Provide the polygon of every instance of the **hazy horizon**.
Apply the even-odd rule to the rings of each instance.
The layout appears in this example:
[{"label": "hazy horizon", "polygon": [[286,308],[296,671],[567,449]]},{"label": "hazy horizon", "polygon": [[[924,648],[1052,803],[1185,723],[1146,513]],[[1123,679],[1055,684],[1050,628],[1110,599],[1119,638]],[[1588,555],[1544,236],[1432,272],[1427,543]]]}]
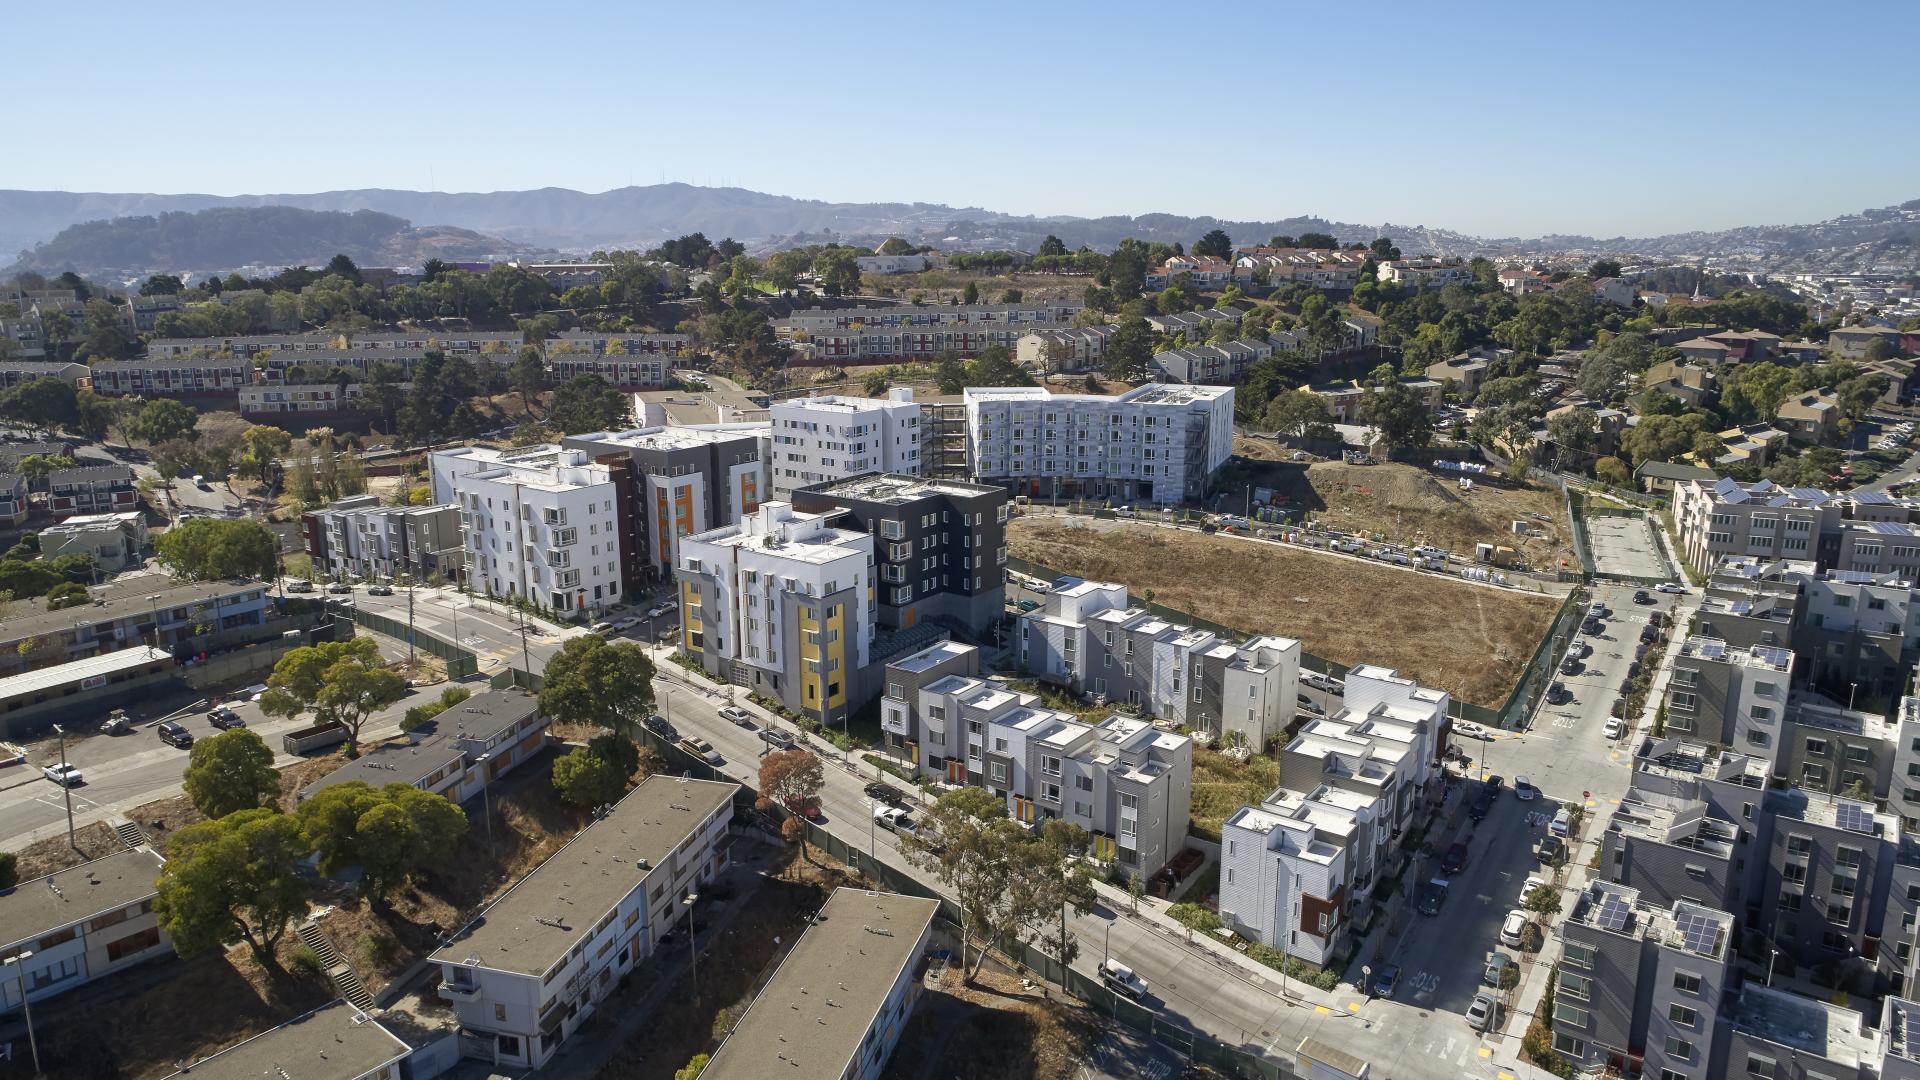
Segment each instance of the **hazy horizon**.
[{"label": "hazy horizon", "polygon": [[[1459,11],[1387,3],[1367,9],[1211,11],[1201,33],[1143,33],[1166,9],[1137,3],[1084,8],[976,4],[961,27],[942,10],[869,4],[769,9],[748,20],[685,7],[645,10],[591,3],[550,14],[484,2],[459,9],[338,3],[318,22],[271,10],[244,19],[191,19],[161,8],[116,11],[109,34],[89,37],[86,71],[64,50],[20,50],[13,59],[16,112],[46,118],[96,102],[139,102],[93,124],[41,124],[0,171],[0,188],[250,196],[377,188],[454,193],[564,188],[592,192],[671,181],[833,202],[924,202],[1029,216],[1185,215],[1261,221],[1299,216],[1450,229],[1490,237],[1578,234],[1606,238],[1816,221],[1911,199],[1920,147],[1891,135],[1912,126],[1898,64],[1860,64],[1860,39],[1902,40],[1920,30],[1920,8],[1893,4],[1829,5],[1816,25],[1799,8],[1764,3],[1620,8],[1602,21],[1573,8],[1497,7]],[[46,6],[13,13],[20,40],[55,40],[69,16]],[[984,33],[997,47],[965,52],[950,42]],[[1158,54],[1141,50],[1142,40],[1179,42]]]}]

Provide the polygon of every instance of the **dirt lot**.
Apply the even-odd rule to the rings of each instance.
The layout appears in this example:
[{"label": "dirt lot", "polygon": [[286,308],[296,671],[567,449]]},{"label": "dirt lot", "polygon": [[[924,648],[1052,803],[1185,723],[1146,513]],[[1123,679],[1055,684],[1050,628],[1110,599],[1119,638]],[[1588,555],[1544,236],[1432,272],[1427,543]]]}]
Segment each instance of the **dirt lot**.
[{"label": "dirt lot", "polygon": [[882,1076],[884,1080],[947,1080],[948,1076],[970,1080],[1067,1080],[1077,1075],[1098,1035],[1102,1021],[1085,1006],[1074,1000],[1044,999],[1038,990],[1026,991],[1018,978],[983,968],[972,987],[962,984],[957,968],[942,969],[937,988],[931,987],[915,1007],[914,1014]]},{"label": "dirt lot", "polygon": [[[1243,486],[1270,488],[1285,500],[1280,506],[1306,510],[1319,522],[1408,544],[1429,543],[1470,557],[1476,543],[1485,542],[1515,547],[1525,561],[1537,567],[1575,564],[1562,498],[1550,489],[1505,487],[1479,482],[1471,492],[1460,489],[1455,478],[1413,465],[1397,463],[1363,466],[1334,462],[1298,464],[1286,459],[1292,451],[1272,441],[1236,437],[1235,453],[1251,462],[1220,507],[1235,514],[1244,506]],[[1522,536],[1512,531],[1513,521],[1528,521],[1534,535]]]},{"label": "dirt lot", "polygon": [[1137,598],[1151,588],[1155,601],[1248,633],[1272,633],[1298,638],[1309,653],[1345,664],[1376,663],[1480,705],[1502,705],[1557,608],[1552,598],[1499,591],[1380,565],[1251,541],[1119,521],[1026,516],[1009,524],[1011,553],[1062,573],[1125,583]]}]

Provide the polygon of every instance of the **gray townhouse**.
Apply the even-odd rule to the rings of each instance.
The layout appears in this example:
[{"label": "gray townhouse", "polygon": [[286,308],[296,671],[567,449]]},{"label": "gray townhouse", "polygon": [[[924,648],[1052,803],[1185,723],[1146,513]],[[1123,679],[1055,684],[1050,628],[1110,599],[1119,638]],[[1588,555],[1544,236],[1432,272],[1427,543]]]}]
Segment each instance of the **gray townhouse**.
[{"label": "gray townhouse", "polygon": [[465,569],[459,505],[451,503],[428,506],[383,506],[377,496],[365,495],[338,500],[325,509],[304,513],[302,520],[304,539],[315,568],[341,579],[396,580],[405,575],[422,582],[435,573],[457,581]]},{"label": "gray townhouse", "polygon": [[1738,978],[1733,965],[1733,916],[1706,905],[1684,901],[1663,905],[1642,897],[1636,889],[1604,881],[1594,881],[1578,896],[1561,925],[1562,950],[1550,1016],[1555,1050],[1578,1066],[1611,1069],[1623,1074],[1642,1059],[1641,1076],[1688,1080],[1724,1075],[1711,1071],[1716,1037],[1728,991]]},{"label": "gray townhouse", "polygon": [[1600,837],[1600,858],[1595,877],[1631,888],[1651,904],[1662,905],[1688,900],[1731,911],[1740,892],[1736,851],[1740,850],[1740,829],[1731,822],[1714,816],[1705,800],[1631,786],[1611,814]]},{"label": "gray townhouse", "polygon": [[1901,694],[1920,655],[1920,597],[1911,578],[1892,573],[1820,570],[1808,561],[1740,558],[1725,560],[1709,579],[1696,633],[1738,646],[1786,646],[1795,652],[1795,686],[1815,689],[1837,701],[1890,704]]},{"label": "gray townhouse", "polygon": [[1124,585],[1074,580],[1056,583],[1042,606],[1020,616],[1015,647],[1020,667],[1034,676],[1101,703],[1112,702],[1138,708],[1150,715],[1222,736],[1232,735],[1262,749],[1291,725],[1297,706],[1301,648],[1296,639],[1265,635],[1236,644],[1210,631],[1175,624],[1130,603]]},{"label": "gray townhouse", "polygon": [[828,514],[829,525],[873,535],[877,578],[877,625],[884,630],[902,631],[933,622],[970,641],[985,641],[1004,613],[1009,497],[1005,487],[874,472],[799,488],[792,495],[797,512]]},{"label": "gray townhouse", "polygon": [[887,666],[881,725],[919,774],[954,784],[986,788],[1005,800],[1014,819],[1034,825],[1057,816],[1091,833],[1094,857],[1133,877],[1148,878],[1184,849],[1191,804],[1192,740],[1138,718],[1116,713],[1095,724],[1044,706],[1039,697],[975,675],[979,663],[972,647],[947,642]]},{"label": "gray townhouse", "polygon": [[1863,1080],[1880,1075],[1877,1066],[1882,1056],[1880,1042],[1860,1011],[1748,981],[1730,996],[1721,1014],[1724,1024],[1711,1072],[1698,1072],[1688,1075],[1770,1077],[1816,1080],[1823,1077]]},{"label": "gray townhouse", "polygon": [[1888,798],[1896,753],[1897,725],[1878,714],[1797,698],[1789,704],[1775,760],[1775,777],[1811,793],[1869,799]]},{"label": "gray townhouse", "polygon": [[1692,636],[1684,642],[1675,660],[1665,703],[1666,730],[1774,760],[1777,755],[1795,656],[1785,648],[1760,646],[1738,648],[1720,639]]},{"label": "gray townhouse", "polygon": [[1764,888],[1758,898],[1761,916],[1752,929],[1803,966],[1835,965],[1843,969],[1865,970],[1875,965],[1894,864],[1905,856],[1897,818],[1877,811],[1871,803],[1815,797],[1793,790],[1770,791],[1764,805],[1771,827],[1766,846],[1768,882],[1779,884],[1777,889]]}]

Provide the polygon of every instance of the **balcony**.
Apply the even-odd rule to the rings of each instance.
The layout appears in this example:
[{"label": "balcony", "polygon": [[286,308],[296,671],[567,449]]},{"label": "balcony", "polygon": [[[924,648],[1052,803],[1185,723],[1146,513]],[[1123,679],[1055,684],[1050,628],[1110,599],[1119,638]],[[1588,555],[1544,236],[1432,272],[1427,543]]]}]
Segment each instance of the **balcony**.
[{"label": "balcony", "polygon": [[482,989],[478,979],[467,983],[443,979],[439,987],[439,996],[452,1001],[473,1001],[481,995]]}]

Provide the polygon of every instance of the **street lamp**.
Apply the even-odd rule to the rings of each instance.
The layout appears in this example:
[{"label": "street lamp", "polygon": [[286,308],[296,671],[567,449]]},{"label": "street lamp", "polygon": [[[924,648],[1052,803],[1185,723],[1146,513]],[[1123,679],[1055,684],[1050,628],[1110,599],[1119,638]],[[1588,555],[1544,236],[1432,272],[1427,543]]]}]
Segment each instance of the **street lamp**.
[{"label": "street lamp", "polygon": [[24,965],[34,954],[30,949],[17,954],[12,958],[18,983],[34,1067],[34,1075],[36,1080],[43,1075],[37,1049],[37,1039],[34,1031],[24,972]]},{"label": "street lamp", "polygon": [[157,601],[161,598],[159,594],[154,594],[146,597],[150,604],[150,610],[153,620],[153,647],[158,648],[160,626],[157,611]]},{"label": "street lamp", "polygon": [[71,781],[67,774],[67,761],[64,749],[64,727],[55,723],[53,728],[59,738],[63,796],[65,804],[70,846],[77,854],[82,854],[76,844],[71,797]]},{"label": "street lamp", "polygon": [[1770,988],[1775,961],[1782,955],[1780,951],[1770,940],[1768,943],[1769,952],[1769,956],[1765,982],[1765,986]]},{"label": "street lamp", "polygon": [[693,906],[699,897],[699,893],[689,893],[680,901],[687,911],[687,922],[690,951],[690,967],[694,997],[697,1004],[699,998],[697,968],[697,945],[693,915]]}]

